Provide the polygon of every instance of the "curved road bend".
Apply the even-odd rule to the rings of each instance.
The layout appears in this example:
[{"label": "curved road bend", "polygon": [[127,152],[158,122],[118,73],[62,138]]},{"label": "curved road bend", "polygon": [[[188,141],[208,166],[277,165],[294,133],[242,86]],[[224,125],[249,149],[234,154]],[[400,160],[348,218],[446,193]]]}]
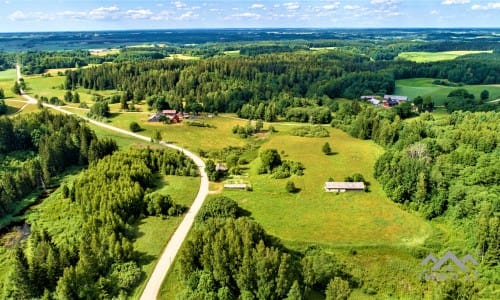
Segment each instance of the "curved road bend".
[{"label": "curved road bend", "polygon": [[[199,170],[201,178],[200,187],[197,195],[186,215],[172,236],[164,249],[158,262],[141,296],[140,300],[149,300],[156,299],[162,284],[174,259],[194,222],[195,217],[200,209],[209,192],[209,182],[208,177],[205,171],[205,164],[202,159],[190,151],[179,146],[167,143],[163,141],[159,144],[182,152],[194,161]],[[92,124],[123,134],[139,139],[150,142],[152,138],[109,125],[105,123],[81,116],[77,116]],[[55,105],[44,103],[43,106],[50,108],[65,114],[72,115],[73,113]],[[37,99],[28,95],[22,90],[21,95],[31,104],[37,104]],[[20,69],[18,64],[18,78],[20,78]]]}]

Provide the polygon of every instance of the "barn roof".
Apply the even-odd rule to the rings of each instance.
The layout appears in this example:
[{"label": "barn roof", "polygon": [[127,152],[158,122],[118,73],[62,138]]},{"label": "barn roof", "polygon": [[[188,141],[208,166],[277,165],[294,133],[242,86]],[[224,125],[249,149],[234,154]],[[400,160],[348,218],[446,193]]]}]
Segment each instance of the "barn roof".
[{"label": "barn roof", "polygon": [[325,189],[339,189],[354,190],[358,190],[363,189],[363,191],[365,187],[364,182],[325,182]]}]

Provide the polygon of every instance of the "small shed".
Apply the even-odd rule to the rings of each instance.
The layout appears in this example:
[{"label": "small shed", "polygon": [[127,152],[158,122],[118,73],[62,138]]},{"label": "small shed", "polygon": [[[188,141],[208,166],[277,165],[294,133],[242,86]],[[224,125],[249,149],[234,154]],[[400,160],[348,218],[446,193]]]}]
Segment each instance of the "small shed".
[{"label": "small shed", "polygon": [[364,182],[325,182],[325,183],[324,187],[326,192],[337,192],[356,191],[363,191],[365,190],[365,186]]},{"label": "small shed", "polygon": [[148,122],[158,122],[162,116],[162,114],[161,113],[157,113],[153,115],[149,118],[148,117]]},{"label": "small shed", "polygon": [[224,172],[228,171],[228,167],[227,167],[223,164],[216,164],[215,170],[217,171]]},{"label": "small shed", "polygon": [[227,189],[237,189],[246,190],[247,186],[247,184],[243,183],[237,184],[233,183],[235,184],[224,184],[224,188]]}]

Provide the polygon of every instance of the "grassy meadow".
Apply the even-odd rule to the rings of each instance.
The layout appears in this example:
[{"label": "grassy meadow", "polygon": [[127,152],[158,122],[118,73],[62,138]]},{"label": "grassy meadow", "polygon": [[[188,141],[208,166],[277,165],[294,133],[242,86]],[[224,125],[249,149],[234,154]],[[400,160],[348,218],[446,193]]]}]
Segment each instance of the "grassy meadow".
[{"label": "grassy meadow", "polygon": [[[137,238],[134,244],[134,249],[139,253],[143,271],[145,272],[146,276],[141,285],[137,287],[134,294],[134,298],[139,298],[151,273],[165,246],[173,233],[182,220],[183,216],[177,217],[162,218],[160,217],[148,217],[140,221],[135,228],[137,231]],[[162,193],[169,194],[176,203],[189,207],[195,198],[198,191],[199,183],[199,178],[190,177],[168,176],[164,176],[161,181],[163,186],[157,191]]]},{"label": "grassy meadow", "polygon": [[471,54],[490,53],[494,51],[491,50],[487,51],[452,51],[430,52],[401,52],[396,58],[401,59],[412,61],[419,63],[432,62],[448,60],[452,60],[458,57]]},{"label": "grassy meadow", "polygon": [[[278,150],[282,158],[302,162],[305,167],[304,176],[293,176],[287,179],[271,179],[269,175],[258,175],[257,170],[260,162],[257,158],[249,164],[245,178],[252,184],[253,191],[222,191],[222,194],[236,200],[241,207],[250,212],[252,217],[261,224],[268,233],[280,239],[284,245],[292,249],[301,251],[311,246],[319,246],[343,259],[352,273],[370,282],[373,287],[379,289],[379,296],[400,298],[409,293],[412,286],[418,285],[418,265],[420,260],[415,257],[412,251],[422,245],[426,239],[441,231],[434,226],[416,215],[403,210],[387,198],[378,182],[373,177],[373,167],[376,160],[384,151],[381,147],[370,141],[358,140],[339,130],[327,127],[331,137],[323,138],[309,138],[292,136],[288,133],[296,124],[291,123],[281,124],[277,123],[272,125],[279,131],[266,137],[260,137],[262,145],[260,149],[274,148]],[[361,173],[370,183],[370,192],[325,193],[323,189],[324,182],[332,177],[339,182],[356,172]],[[182,290],[182,286],[179,281],[179,266],[174,263],[161,290],[159,299],[171,299]],[[288,180],[292,180],[301,192],[294,194],[286,193],[285,186]],[[321,148],[325,142],[329,142],[334,154],[327,156],[322,153]],[[373,297],[360,290],[355,290],[352,297],[361,299]],[[219,148],[230,145],[222,136],[227,134],[222,131]],[[220,184],[211,184],[212,193],[220,193]],[[226,118],[226,122],[235,124],[239,120]],[[318,295],[314,295],[309,299],[323,299]],[[385,285],[390,288],[381,290]],[[191,134],[191,129],[185,135]]]},{"label": "grassy meadow", "polygon": [[[420,244],[430,232],[428,225],[419,218],[401,210],[385,196],[381,188],[372,176],[374,163],[383,150],[371,141],[363,141],[353,138],[340,130],[330,129],[330,138],[306,138],[287,135],[286,129],[278,127],[279,133],[262,146],[262,149],[273,148],[283,151],[282,158],[302,162],[305,167],[304,176],[295,176],[290,179],[270,180],[268,175],[257,175],[256,170],[260,163],[258,159],[251,164],[250,178],[253,188],[253,193],[243,193],[235,191],[224,192],[230,197],[236,200],[244,208],[252,212],[253,217],[262,224],[270,234],[277,236],[288,244],[317,243],[334,247],[341,246],[362,246],[391,243],[400,245]],[[337,182],[354,173],[361,173],[371,184],[369,193],[326,193],[323,188],[324,182],[333,177]],[[301,191],[296,194],[287,193],[284,186],[288,180],[292,180]],[[335,155],[326,156],[320,151],[324,142],[329,142]]]},{"label": "grassy meadow", "polygon": [[15,95],[11,90],[17,78],[17,74],[15,69],[7,69],[9,70],[0,71],[0,86],[4,91],[5,95],[5,99],[22,100],[23,98],[18,95]]},{"label": "grassy meadow", "polygon": [[419,96],[426,97],[431,96],[436,106],[443,105],[449,93],[456,89],[463,88],[475,95],[475,99],[480,99],[480,93],[484,90],[488,90],[490,94],[490,100],[500,99],[500,85],[464,85],[460,87],[451,87],[432,84],[435,79],[431,78],[416,78],[412,79],[396,80],[396,85],[395,94],[408,96],[411,100]]}]

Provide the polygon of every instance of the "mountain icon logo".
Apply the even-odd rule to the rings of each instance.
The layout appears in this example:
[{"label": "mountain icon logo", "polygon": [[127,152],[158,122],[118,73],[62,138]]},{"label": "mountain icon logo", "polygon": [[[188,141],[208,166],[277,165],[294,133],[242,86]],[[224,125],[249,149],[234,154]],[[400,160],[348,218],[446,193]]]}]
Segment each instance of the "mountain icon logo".
[{"label": "mountain icon logo", "polygon": [[421,266],[425,267],[432,262],[432,266],[430,270],[423,275],[424,279],[441,281],[451,279],[457,279],[461,276],[468,280],[477,279],[478,275],[474,267],[478,265],[478,263],[472,255],[468,254],[461,259],[459,259],[453,252],[449,251],[439,259],[431,253],[421,261]]}]

